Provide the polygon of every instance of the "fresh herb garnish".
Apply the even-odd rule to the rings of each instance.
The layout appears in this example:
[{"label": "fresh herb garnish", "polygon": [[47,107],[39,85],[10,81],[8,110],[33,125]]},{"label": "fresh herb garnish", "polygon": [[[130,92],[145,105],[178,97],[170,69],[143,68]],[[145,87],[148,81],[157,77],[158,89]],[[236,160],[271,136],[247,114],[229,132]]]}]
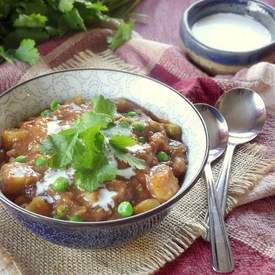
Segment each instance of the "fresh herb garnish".
[{"label": "fresh herb garnish", "polygon": [[128,21],[130,22],[123,22],[119,25],[118,29],[112,37],[111,35],[108,39],[108,42],[110,46],[111,49],[116,49],[118,48],[131,38],[133,28],[134,24],[132,20]]},{"label": "fresh herb garnish", "polygon": [[54,37],[61,36],[72,31],[86,31],[89,27],[98,26],[102,23],[110,22],[112,18],[121,18],[121,23],[110,39],[109,37],[110,48],[115,49],[130,39],[133,26],[133,22],[124,23],[123,19],[127,19],[132,10],[141,0],[96,0],[23,0],[19,1],[9,0],[0,0],[0,58],[0,62],[5,60],[13,64],[16,59],[23,61],[32,65],[38,61],[39,55],[38,51],[35,45]]},{"label": "fresh herb garnish", "polygon": [[114,180],[117,174],[117,168],[110,164],[108,160],[108,154],[112,153],[117,158],[138,169],[142,169],[146,166],[144,161],[133,156],[127,152],[127,147],[136,144],[136,140],[131,135],[131,131],[118,125],[113,125],[113,117],[116,111],[116,107],[114,103],[108,99],[101,96],[93,98],[93,108],[92,112],[84,113],[76,122],[72,128],[62,131],[57,134],[50,135],[41,145],[41,153],[48,155],[48,164],[50,168],[63,169],[72,167],[76,170],[75,175],[75,182],[78,187],[86,191],[94,191],[104,182]]}]

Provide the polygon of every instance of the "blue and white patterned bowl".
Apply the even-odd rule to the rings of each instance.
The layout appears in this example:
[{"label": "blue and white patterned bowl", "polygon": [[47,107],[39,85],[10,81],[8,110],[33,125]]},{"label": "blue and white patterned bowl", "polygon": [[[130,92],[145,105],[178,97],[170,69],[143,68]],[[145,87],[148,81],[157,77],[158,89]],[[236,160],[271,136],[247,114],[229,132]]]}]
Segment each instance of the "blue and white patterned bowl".
[{"label": "blue and white patterned bowl", "polygon": [[0,132],[7,128],[14,127],[27,118],[36,114],[47,108],[52,100],[56,99],[61,102],[67,99],[74,97],[76,93],[80,93],[84,98],[89,99],[98,93],[111,98],[124,97],[133,101],[146,108],[161,118],[165,118],[180,125],[183,130],[183,140],[188,148],[188,169],[179,192],[167,202],[152,210],[142,214],[118,220],[97,222],[74,222],[57,220],[32,213],[16,205],[0,193],[0,200],[12,215],[22,224],[36,234],[47,240],[66,246],[78,248],[93,248],[117,245],[141,235],[157,226],[167,214],[170,208],[189,191],[198,179],[204,166],[208,153],[208,137],[205,125],[197,110],[186,98],[167,86],[147,77],[120,71],[97,69],[77,69],[52,73],[34,78],[11,89],[0,96]]},{"label": "blue and white patterned bowl", "polygon": [[[180,34],[183,44],[184,49],[187,55],[192,60],[203,69],[210,74],[231,74],[240,70],[241,68],[246,67],[261,61],[275,62],[275,9],[272,7],[260,1],[254,0],[215,0],[207,1],[203,0],[195,3],[188,8],[184,13],[181,21],[180,30]],[[197,40],[192,34],[191,27],[199,20],[204,17],[211,15],[217,13],[234,13],[244,15],[249,15],[262,24],[271,32],[272,42],[266,46],[251,51],[243,52],[236,52],[224,51],[208,47]]]}]

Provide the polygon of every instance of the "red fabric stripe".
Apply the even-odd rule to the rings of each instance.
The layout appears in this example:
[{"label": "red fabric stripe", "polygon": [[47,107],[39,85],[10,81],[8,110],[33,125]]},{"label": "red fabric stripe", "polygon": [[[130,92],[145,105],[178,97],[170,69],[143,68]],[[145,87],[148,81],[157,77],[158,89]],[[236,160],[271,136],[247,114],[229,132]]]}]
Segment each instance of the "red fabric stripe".
[{"label": "red fabric stripe", "polygon": [[[199,275],[218,274],[213,272],[211,268],[211,260],[209,244],[205,242],[201,239],[199,239],[183,254],[174,261],[165,265],[165,267],[155,274],[158,275],[177,275],[181,274],[188,275]],[[262,255],[258,252],[252,248],[235,239],[231,240],[232,247],[235,260],[235,271],[230,274],[243,275],[275,275],[275,260],[268,257]]]}]

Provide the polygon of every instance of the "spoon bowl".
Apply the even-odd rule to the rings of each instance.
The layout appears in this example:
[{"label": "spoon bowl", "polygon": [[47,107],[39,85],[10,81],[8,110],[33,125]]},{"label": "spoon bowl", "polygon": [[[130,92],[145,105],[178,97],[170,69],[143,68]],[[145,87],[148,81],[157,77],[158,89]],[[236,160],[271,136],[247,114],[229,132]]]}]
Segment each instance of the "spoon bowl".
[{"label": "spoon bowl", "polygon": [[266,112],[265,105],[261,97],[255,92],[250,89],[240,88],[236,88],[231,90],[230,90],[220,97],[216,105],[225,118],[227,122],[229,130],[229,134],[230,142],[236,144],[240,144],[248,142],[255,138],[261,131],[263,127],[264,123],[266,119]]},{"label": "spoon bowl", "polygon": [[208,130],[209,140],[209,153],[208,160],[211,162],[215,160],[223,154],[226,148],[228,141],[228,127],[225,119],[218,110],[210,105],[206,104],[198,103],[200,104],[196,104],[196,107],[198,111],[199,111],[205,122]]}]

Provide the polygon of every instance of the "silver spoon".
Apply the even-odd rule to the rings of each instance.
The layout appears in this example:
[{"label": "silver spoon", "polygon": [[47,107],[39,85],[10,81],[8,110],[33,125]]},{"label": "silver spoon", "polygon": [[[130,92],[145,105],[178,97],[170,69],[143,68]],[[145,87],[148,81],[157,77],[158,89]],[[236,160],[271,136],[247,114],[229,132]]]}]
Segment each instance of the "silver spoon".
[{"label": "silver spoon", "polygon": [[250,141],[256,137],[262,130],[266,117],[266,110],[264,102],[261,97],[255,92],[249,89],[243,88],[234,88],[220,97],[216,105],[227,121],[229,130],[229,137],[222,168],[217,183],[217,191],[222,213],[225,213],[230,172],[233,153],[236,146]]},{"label": "silver spoon", "polygon": [[208,193],[209,224],[210,237],[213,269],[218,272],[231,272],[234,268],[234,262],[230,244],[226,230],[223,215],[219,207],[219,202],[217,198],[217,192],[215,188],[211,167],[211,163],[219,157],[225,150],[228,138],[228,129],[226,121],[216,108],[206,104],[195,104],[196,107],[202,116],[206,124],[209,136],[210,149],[206,165],[205,164],[204,172],[207,183]]}]

